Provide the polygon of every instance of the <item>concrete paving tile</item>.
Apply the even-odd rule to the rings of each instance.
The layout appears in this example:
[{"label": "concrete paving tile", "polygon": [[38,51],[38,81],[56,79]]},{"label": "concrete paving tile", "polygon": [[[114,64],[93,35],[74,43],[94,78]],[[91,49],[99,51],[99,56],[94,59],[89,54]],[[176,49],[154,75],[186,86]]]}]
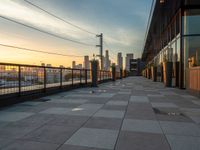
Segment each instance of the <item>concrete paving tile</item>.
[{"label": "concrete paving tile", "polygon": [[168,141],[170,145],[172,150],[199,150],[200,148],[200,137],[189,136],[185,136],[171,135],[166,135]]},{"label": "concrete paving tile", "polygon": [[10,124],[2,128],[0,128],[0,138],[16,139],[20,138],[29,133],[37,128],[38,128],[38,126],[30,125],[29,126],[21,124],[20,125]]},{"label": "concrete paving tile", "polygon": [[121,131],[120,134],[115,150],[170,150],[169,144],[168,144],[166,139],[165,139],[164,135],[160,134],[141,133],[135,132]]},{"label": "concrete paving tile", "polygon": [[163,91],[159,93],[162,95],[178,95],[178,94],[172,91]]},{"label": "concrete paving tile", "polygon": [[196,116],[189,116],[194,122],[200,125],[200,117]]},{"label": "concrete paving tile", "polygon": [[68,99],[73,98],[80,98],[84,97],[85,98],[90,98],[88,97],[93,98],[97,98],[95,97],[102,98],[110,98],[116,94],[110,93],[104,93],[98,94],[94,93],[96,94],[73,94],[75,95],[71,94],[67,96],[64,97],[66,98],[70,98]]},{"label": "concrete paving tile", "polygon": [[10,122],[0,121],[0,128],[2,128],[8,125]]},{"label": "concrete paving tile", "polygon": [[45,102],[32,101],[29,101],[21,103],[19,105],[31,106],[35,106],[43,104]]},{"label": "concrete paving tile", "polygon": [[4,138],[0,138],[0,149],[1,149],[9,144],[15,140],[13,140]]},{"label": "concrete paving tile", "polygon": [[155,114],[153,112],[145,111],[146,112],[141,111],[137,112],[139,111],[135,111],[137,113],[133,113],[134,111],[128,111],[125,116],[126,119],[132,119],[147,120],[156,120]]},{"label": "concrete paving tile", "polygon": [[149,101],[148,97],[146,96],[131,96],[130,101],[131,102],[135,102],[148,103]]},{"label": "concrete paving tile", "polygon": [[171,115],[167,115],[157,114],[156,115],[157,120],[161,121],[165,121],[180,122],[193,122],[192,119],[188,118],[190,117],[184,116]]},{"label": "concrete paving tile", "polygon": [[8,121],[12,122],[20,120],[28,117],[34,114],[35,113],[20,112],[12,112],[0,111],[0,121]]},{"label": "concrete paving tile", "polygon": [[21,112],[32,113],[36,113],[44,110],[48,108],[48,106],[45,106],[46,102],[44,103],[43,103],[40,105],[31,105],[33,106],[29,105],[20,105],[20,104],[5,108],[3,111],[12,112]]},{"label": "concrete paving tile", "polygon": [[125,118],[133,119],[148,120],[156,120],[156,118],[154,112],[150,103],[129,103],[129,105],[126,113]]},{"label": "concrete paving tile", "polygon": [[181,112],[182,110],[186,115],[191,116],[195,116],[200,117],[200,109],[192,108],[180,108]]},{"label": "concrete paving tile", "polygon": [[86,105],[88,102],[88,104],[92,103],[93,104],[104,104],[110,100],[106,98],[101,99],[103,98],[90,98],[89,98],[87,103],[86,101]]},{"label": "concrete paving tile", "polygon": [[80,108],[89,109],[93,109],[97,110],[101,108],[103,105],[104,104],[99,104],[87,103],[88,104],[83,104],[78,107]]},{"label": "concrete paving tile", "polygon": [[162,129],[165,134],[181,135],[186,136],[186,135],[189,136],[200,136],[200,129],[197,125],[193,123],[179,122],[162,121],[161,122],[160,120],[160,124]]},{"label": "concrete paving tile", "polygon": [[127,94],[125,95],[131,94],[131,92],[121,91],[119,91],[118,94]]},{"label": "concrete paving tile", "polygon": [[192,104],[193,103],[200,106],[200,100],[192,100]]},{"label": "concrete paving tile", "polygon": [[85,99],[54,99],[48,102],[57,103],[70,103],[79,104],[83,104],[89,101]]},{"label": "concrete paving tile", "polygon": [[164,96],[165,95],[157,94],[147,94],[148,97],[155,98],[160,98],[162,101],[162,99]]},{"label": "concrete paving tile", "polygon": [[91,147],[79,146],[69,145],[65,144],[61,146],[58,150],[108,150],[106,149],[92,148]]},{"label": "concrete paving tile", "polygon": [[56,150],[59,146],[59,145],[48,143],[44,143],[32,141],[26,141],[18,140],[16,141],[8,146],[7,146],[1,150]]},{"label": "concrete paving tile", "polygon": [[182,95],[180,96],[186,99],[190,99],[196,100],[200,99],[196,97],[191,95]]},{"label": "concrete paving tile", "polygon": [[127,106],[128,105],[128,101],[109,101],[105,104],[108,105],[112,105],[123,106]]},{"label": "concrete paving tile", "polygon": [[127,106],[111,105],[104,105],[102,108],[102,109],[107,110],[118,110],[125,111],[125,110]]},{"label": "concrete paving tile", "polygon": [[120,127],[122,122],[122,119],[110,118],[94,117],[91,118],[91,119],[87,121],[87,122],[84,126],[84,127],[89,128],[95,128],[104,129],[108,129],[119,130]]},{"label": "concrete paving tile", "polygon": [[132,95],[137,96],[147,96],[148,93],[143,90],[134,90],[132,93]]},{"label": "concrete paving tile", "polygon": [[26,126],[33,126],[38,127],[43,125],[47,123],[52,120],[53,120],[53,116],[52,115],[44,114],[36,114],[34,115],[33,115],[24,119],[23,119],[19,121],[13,122],[12,125],[23,126],[21,127]]},{"label": "concrete paving tile", "polygon": [[125,111],[113,110],[104,110],[102,109],[100,110],[96,113],[95,113],[94,117],[98,117],[113,118],[123,118],[124,116]]},{"label": "concrete paving tile", "polygon": [[64,126],[68,127],[66,126],[79,127],[83,125],[81,124],[83,124],[87,121],[89,117],[85,116],[80,116],[64,115],[53,115],[53,119],[47,123],[49,124],[48,125]]},{"label": "concrete paving tile", "polygon": [[55,107],[68,108],[72,108],[77,107],[81,105],[80,103],[54,103],[49,101],[49,102],[44,103],[42,106],[47,108],[44,109],[40,111],[42,111],[49,108]]},{"label": "concrete paving tile", "polygon": [[178,108],[178,106],[176,104],[172,103],[160,102],[161,103],[157,102],[158,103],[152,102],[151,105],[152,103],[152,107],[157,108],[163,107],[166,108]]},{"label": "concrete paving tile", "polygon": [[59,107],[61,108],[57,107],[52,107],[54,108],[49,108],[45,110],[40,112],[40,113],[49,114],[67,114],[67,112],[72,111],[70,110],[74,108],[69,109],[71,108],[63,108]]},{"label": "concrete paving tile", "polygon": [[23,137],[24,140],[29,140],[34,141],[45,142],[57,144],[62,144],[72,136],[73,134],[77,129],[77,127],[60,126],[49,125],[45,125],[30,133]]},{"label": "concrete paving tile", "polygon": [[79,106],[81,107],[71,108],[50,108],[46,110],[41,112],[42,113],[48,114],[63,115],[68,115],[83,116],[90,116],[94,114],[98,109],[99,108],[95,108],[84,106],[85,107]]},{"label": "concrete paving tile", "polygon": [[85,128],[81,128],[68,140],[64,143],[66,144],[78,146],[84,146],[97,148],[110,149],[114,149],[114,146],[117,139],[118,131],[105,129],[99,129]]},{"label": "concrete paving tile", "polygon": [[139,132],[154,133],[162,133],[162,131],[160,127],[159,122],[154,120],[145,120],[129,119],[125,119],[123,123],[122,130],[125,131],[132,131]]}]

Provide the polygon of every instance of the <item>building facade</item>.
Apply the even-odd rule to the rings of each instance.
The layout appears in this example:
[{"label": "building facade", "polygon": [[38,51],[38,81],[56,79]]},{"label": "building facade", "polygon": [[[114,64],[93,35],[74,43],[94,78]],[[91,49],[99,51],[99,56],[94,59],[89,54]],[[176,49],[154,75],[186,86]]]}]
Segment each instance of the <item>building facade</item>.
[{"label": "building facade", "polygon": [[121,51],[119,54],[118,52],[117,60],[117,64],[119,68],[119,69],[123,69],[123,59]]},{"label": "building facade", "polygon": [[105,53],[105,60],[104,58],[105,62],[104,60],[105,65],[104,67],[106,71],[107,69],[107,71],[110,70],[110,65],[111,65],[109,57],[109,51],[107,50],[105,51],[106,55]]},{"label": "building facade", "polygon": [[[164,62],[173,62],[173,76],[174,80],[178,80],[178,84],[174,85],[180,88],[191,88],[192,77],[191,76],[191,70],[200,65],[200,12],[200,0],[154,0],[152,7],[152,10],[146,34],[144,49],[142,56],[142,60],[146,62],[146,64],[153,64],[158,67]],[[200,86],[200,81],[198,83]]]},{"label": "building facade", "polygon": [[89,56],[84,56],[84,69],[90,69],[90,67]]},{"label": "building facade", "polygon": [[76,61],[72,61],[72,68],[76,68]]},{"label": "building facade", "polygon": [[126,61],[125,70],[130,71],[130,60],[133,59],[134,59],[134,54],[130,53],[131,54],[126,54]]}]

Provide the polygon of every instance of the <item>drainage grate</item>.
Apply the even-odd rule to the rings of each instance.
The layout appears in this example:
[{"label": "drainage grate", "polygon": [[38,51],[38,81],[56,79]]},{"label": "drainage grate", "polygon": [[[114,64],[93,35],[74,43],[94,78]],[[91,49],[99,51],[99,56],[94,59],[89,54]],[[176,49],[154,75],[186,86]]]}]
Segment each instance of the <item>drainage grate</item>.
[{"label": "drainage grate", "polygon": [[154,112],[157,114],[165,115],[172,116],[177,116],[188,117],[183,114],[184,113],[176,112],[169,112],[163,111],[157,108],[153,108]]}]

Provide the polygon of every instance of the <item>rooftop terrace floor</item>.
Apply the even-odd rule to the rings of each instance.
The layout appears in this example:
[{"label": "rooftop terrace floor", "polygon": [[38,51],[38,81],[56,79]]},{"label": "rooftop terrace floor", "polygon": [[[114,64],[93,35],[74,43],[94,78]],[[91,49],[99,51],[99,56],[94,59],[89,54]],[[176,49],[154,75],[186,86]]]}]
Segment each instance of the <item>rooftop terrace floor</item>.
[{"label": "rooftop terrace floor", "polygon": [[200,99],[189,95],[186,91],[172,88],[165,88],[162,83],[156,83],[141,77],[130,77],[125,79],[114,82],[109,82],[101,85],[97,88],[83,88],[46,97],[33,101],[29,101],[14,105],[0,110],[0,149],[7,150],[110,150],[171,150],[200,150]]}]

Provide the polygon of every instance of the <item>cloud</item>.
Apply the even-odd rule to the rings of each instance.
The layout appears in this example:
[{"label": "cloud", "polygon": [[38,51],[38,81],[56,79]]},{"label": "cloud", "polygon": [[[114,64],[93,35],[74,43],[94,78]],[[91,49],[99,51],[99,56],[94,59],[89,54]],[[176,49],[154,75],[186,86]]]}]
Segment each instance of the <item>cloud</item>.
[{"label": "cloud", "polygon": [[33,8],[26,4],[18,1],[6,0],[4,0],[0,2],[0,15],[3,16],[4,16],[29,25],[32,26],[36,27],[45,31],[53,33],[61,36],[70,38],[75,40],[86,41],[95,42],[95,38],[94,37],[92,41],[91,39],[92,37],[78,29],[55,18],[38,10],[38,9]]}]

